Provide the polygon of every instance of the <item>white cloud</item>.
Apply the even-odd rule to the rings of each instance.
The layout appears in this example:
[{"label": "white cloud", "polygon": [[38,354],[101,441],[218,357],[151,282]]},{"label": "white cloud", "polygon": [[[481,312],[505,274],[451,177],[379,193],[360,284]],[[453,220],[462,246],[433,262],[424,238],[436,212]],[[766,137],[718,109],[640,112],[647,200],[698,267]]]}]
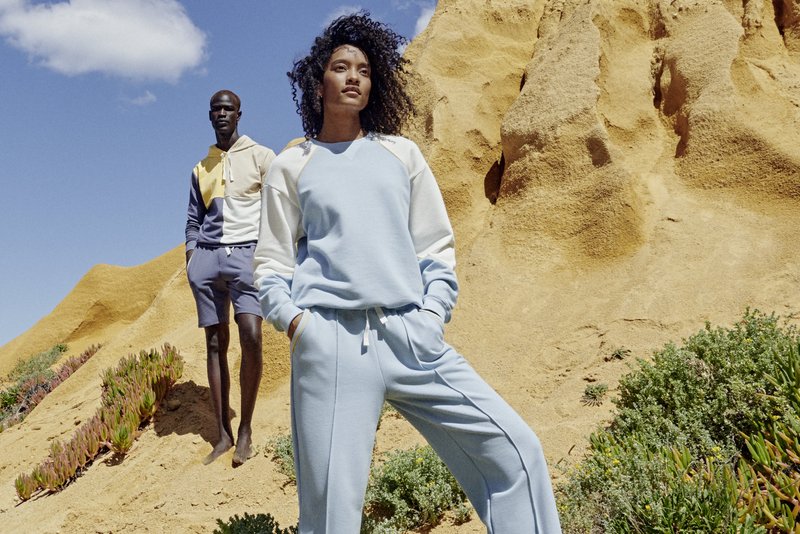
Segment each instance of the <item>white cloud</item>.
[{"label": "white cloud", "polygon": [[435,4],[420,4],[421,11],[416,21],[415,26],[414,36],[419,34],[425,30],[431,19],[434,13],[435,9]]},{"label": "white cloud", "polygon": [[150,91],[146,90],[143,94],[137,97],[127,100],[130,104],[138,106],[145,106],[149,104],[153,103],[157,101],[157,97]]},{"label": "white cloud", "polygon": [[330,13],[323,23],[321,27],[326,27],[334,20],[340,17],[345,15],[349,15],[355,13],[364,9],[361,5],[343,5],[340,6]]},{"label": "white cloud", "polygon": [[98,72],[136,80],[159,80],[174,82],[186,71],[197,67],[204,60],[206,35],[192,23],[181,4],[175,0],[72,0],[54,3],[33,3],[21,0],[0,0],[0,34],[13,46],[27,53],[35,61],[57,72],[70,75]]},{"label": "white cloud", "polygon": [[399,10],[405,10],[411,7],[416,6],[419,2],[419,0],[391,0],[391,4],[392,8]]}]

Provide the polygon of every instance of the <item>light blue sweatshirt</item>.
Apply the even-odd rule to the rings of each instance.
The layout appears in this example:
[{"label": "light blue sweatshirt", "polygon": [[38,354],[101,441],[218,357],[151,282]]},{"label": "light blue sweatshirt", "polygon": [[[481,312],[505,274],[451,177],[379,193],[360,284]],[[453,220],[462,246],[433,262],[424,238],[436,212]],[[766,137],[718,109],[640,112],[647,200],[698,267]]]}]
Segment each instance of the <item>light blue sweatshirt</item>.
[{"label": "light blue sweatshirt", "polygon": [[434,312],[448,322],[457,296],[453,233],[437,183],[417,145],[403,137],[370,134],[352,142],[330,143],[308,140],[285,150],[272,163],[262,192],[260,233],[254,259],[255,278],[264,315],[278,330],[286,330],[292,319],[306,308],[316,306],[339,309],[395,308],[413,304]]}]

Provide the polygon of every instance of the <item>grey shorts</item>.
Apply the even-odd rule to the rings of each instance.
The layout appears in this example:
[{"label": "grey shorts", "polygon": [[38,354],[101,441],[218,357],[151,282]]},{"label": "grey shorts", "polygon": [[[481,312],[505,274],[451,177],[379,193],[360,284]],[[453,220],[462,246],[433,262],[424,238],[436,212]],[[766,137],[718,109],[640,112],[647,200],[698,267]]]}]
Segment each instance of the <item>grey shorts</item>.
[{"label": "grey shorts", "polygon": [[229,309],[232,301],[234,314],[247,313],[259,316],[262,314],[258,298],[258,292],[254,286],[253,269],[253,257],[255,244],[213,248],[199,246],[195,249],[187,266],[187,277],[196,301],[199,327],[205,327],[217,324],[229,323]]}]

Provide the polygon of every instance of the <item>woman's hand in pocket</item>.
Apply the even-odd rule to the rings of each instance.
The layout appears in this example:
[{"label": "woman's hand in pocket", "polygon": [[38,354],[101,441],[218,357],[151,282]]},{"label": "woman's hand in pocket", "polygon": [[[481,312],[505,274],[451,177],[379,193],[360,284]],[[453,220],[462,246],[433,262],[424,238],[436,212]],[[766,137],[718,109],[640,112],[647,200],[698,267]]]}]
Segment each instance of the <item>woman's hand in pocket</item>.
[{"label": "woman's hand in pocket", "polygon": [[302,312],[294,317],[291,321],[287,330],[287,335],[291,341],[292,340],[295,332],[302,318],[303,314]]}]

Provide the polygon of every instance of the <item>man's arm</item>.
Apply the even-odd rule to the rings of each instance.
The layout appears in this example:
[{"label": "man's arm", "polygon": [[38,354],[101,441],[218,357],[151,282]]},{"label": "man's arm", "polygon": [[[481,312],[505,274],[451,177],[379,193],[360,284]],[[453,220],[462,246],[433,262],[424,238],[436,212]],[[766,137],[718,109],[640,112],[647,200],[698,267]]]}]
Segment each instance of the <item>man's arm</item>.
[{"label": "man's arm", "polygon": [[188,207],[187,212],[187,218],[185,230],[186,250],[186,263],[188,264],[199,239],[199,230],[206,213],[206,209],[199,186],[199,182],[196,173],[192,172]]}]

